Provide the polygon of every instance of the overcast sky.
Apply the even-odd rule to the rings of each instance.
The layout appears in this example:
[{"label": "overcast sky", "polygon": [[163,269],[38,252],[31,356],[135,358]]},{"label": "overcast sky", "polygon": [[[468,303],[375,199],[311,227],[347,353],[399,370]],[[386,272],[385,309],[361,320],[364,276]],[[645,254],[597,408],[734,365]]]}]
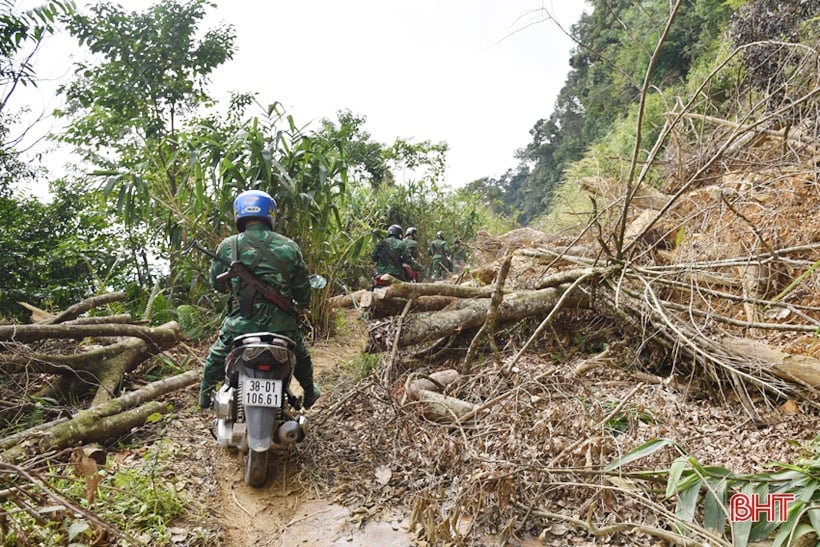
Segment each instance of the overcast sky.
[{"label": "overcast sky", "polygon": [[[529,131],[539,118],[548,117],[569,69],[568,60],[573,43],[559,28],[556,22],[568,31],[585,10],[584,0],[391,0],[219,0],[217,10],[210,9],[202,27],[211,28],[222,21],[234,25],[237,35],[238,54],[213,75],[211,92],[218,99],[225,99],[230,91],[258,92],[262,104],[279,100],[300,125],[308,125],[322,118],[335,119],[337,110],[348,109],[367,118],[365,127],[377,141],[390,145],[396,137],[417,141],[448,142],[450,149],[445,177],[447,185],[455,187],[484,176],[498,177],[515,165],[514,151],[530,143]],[[69,41],[54,40],[43,51],[36,67],[39,76],[59,79],[70,72],[72,53]],[[57,107],[48,91],[53,87],[44,84],[33,109]],[[147,0],[119,0],[126,9],[142,11],[154,2]],[[18,1],[19,8],[38,4],[37,0]]]}]

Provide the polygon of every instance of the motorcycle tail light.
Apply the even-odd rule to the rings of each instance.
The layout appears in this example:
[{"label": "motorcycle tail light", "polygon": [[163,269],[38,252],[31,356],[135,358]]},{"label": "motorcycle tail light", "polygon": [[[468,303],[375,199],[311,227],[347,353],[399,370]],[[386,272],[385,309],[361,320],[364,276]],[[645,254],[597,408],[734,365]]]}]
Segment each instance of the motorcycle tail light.
[{"label": "motorcycle tail light", "polygon": [[264,363],[258,364],[257,369],[258,370],[263,371],[267,371],[271,370],[271,368],[270,364]]}]

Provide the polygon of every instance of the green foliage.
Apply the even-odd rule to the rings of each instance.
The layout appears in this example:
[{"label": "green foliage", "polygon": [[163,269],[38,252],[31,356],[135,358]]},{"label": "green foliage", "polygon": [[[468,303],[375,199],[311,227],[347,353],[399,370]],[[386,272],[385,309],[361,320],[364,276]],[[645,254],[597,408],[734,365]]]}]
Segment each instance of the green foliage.
[{"label": "green foliage", "polygon": [[[414,145],[400,139],[392,148],[372,142],[364,127],[364,119],[343,111],[336,122],[325,120],[317,132],[303,129],[275,103],[244,120],[238,111],[225,119],[211,118],[200,121],[186,137],[193,184],[180,191],[181,224],[188,227],[188,237],[196,236],[212,248],[233,229],[232,202],[238,192],[247,188],[257,188],[271,193],[278,202],[276,229],[296,241],[300,246],[310,269],[328,277],[330,291],[340,286],[352,289],[368,286],[372,267],[369,257],[372,248],[390,224],[419,227],[421,245],[438,230],[443,230],[451,241],[454,237],[469,238],[494,218],[477,196],[467,193],[446,193],[437,186],[435,177],[409,181],[404,184],[389,183],[377,177],[392,180],[392,169],[399,165],[414,169],[428,168],[434,173],[442,164],[446,147],[425,143]],[[186,257],[191,266],[176,271],[179,283],[192,287],[202,287],[208,262],[199,257]],[[329,309],[313,309],[313,317],[325,328],[332,326]],[[351,172],[361,178],[351,181]],[[324,299],[317,298],[318,305],[324,305]]]},{"label": "green foliage", "polygon": [[[816,38],[820,25],[820,0],[809,0],[798,2],[783,2],[776,0],[751,0],[740,7],[734,15],[730,25],[730,35],[735,46],[751,45],[743,50],[743,60],[746,68],[745,77],[750,87],[766,92],[769,108],[774,109],[797,96],[789,83],[796,67],[801,61],[803,54],[796,55],[790,48],[784,48],[783,43],[799,43],[804,40],[812,47],[816,47]],[[814,79],[812,75],[807,85],[812,86]]]},{"label": "green foliage", "polygon": [[[237,194],[246,189],[261,189],[275,197],[278,207],[274,228],[299,243],[310,270],[324,273],[333,284],[338,269],[351,249],[356,247],[358,234],[345,230],[341,212],[348,193],[347,166],[344,160],[344,130],[330,134],[305,131],[276,103],[266,107],[246,101],[226,118],[212,117],[196,121],[183,141],[191,174],[191,183],[178,191],[176,208],[169,212],[178,216],[178,225],[184,226],[187,238],[197,238],[208,247],[215,248],[220,240],[235,230],[232,215],[232,203]],[[209,262],[200,255],[188,255],[172,273],[176,285],[187,287],[188,300],[201,303]],[[316,305],[312,315],[326,327],[329,320],[325,299],[315,298]],[[245,117],[244,109],[254,105],[260,107],[263,114]]]},{"label": "green foliage", "polygon": [[0,317],[24,320],[29,314],[15,302],[23,301],[44,309],[62,309],[83,299],[105,290],[109,286],[120,286],[128,281],[130,273],[122,259],[123,237],[112,226],[106,208],[101,205],[98,194],[76,192],[60,184],[55,184],[53,202],[45,204],[31,198],[0,198],[0,267],[4,273],[0,286]]},{"label": "green foliage", "polygon": [[[806,458],[794,464],[778,462],[770,464],[772,472],[739,475],[726,468],[703,465],[694,458],[688,455],[671,439],[652,439],[607,466],[608,471],[617,469],[651,455],[665,447],[674,446],[683,454],[674,461],[667,473],[665,499],[677,499],[675,510],[676,521],[672,523],[680,534],[687,534],[688,526],[700,518],[703,527],[720,537],[729,539],[738,547],[773,538],[772,546],[791,545],[804,535],[814,534],[815,540],[820,539],[820,435],[803,448]],[[729,522],[729,503],[733,493],[765,497],[771,494],[794,494],[794,500],[788,507],[787,519],[783,522],[766,520],[765,514],[753,515],[751,520],[743,522]]]},{"label": "green foliage", "polygon": [[434,144],[428,140],[420,143],[414,143],[406,139],[396,138],[393,144],[389,146],[373,141],[370,134],[363,128],[367,118],[361,115],[355,115],[347,109],[337,112],[338,123],[326,119],[322,120],[318,133],[327,140],[343,143],[342,153],[351,177],[361,182],[368,182],[374,191],[382,184],[395,184],[397,171],[410,172],[417,178],[424,178],[436,184],[441,182],[446,164],[447,143]]},{"label": "green foliage", "polygon": [[[174,520],[184,515],[186,501],[180,493],[181,489],[174,476],[168,476],[166,470],[168,456],[163,443],[157,443],[150,448],[140,460],[117,464],[110,460],[100,472],[102,477],[93,500],[89,500],[86,491],[87,478],[76,476],[73,467],[52,467],[47,480],[50,487],[77,505],[87,508],[101,519],[132,537],[143,538],[146,544],[161,546],[171,544],[168,528]],[[53,501],[39,510],[48,518],[33,518],[34,512],[23,511],[14,503],[13,498],[5,498],[0,504],[4,517],[2,545],[54,547],[64,545],[91,545],[96,533],[82,516],[53,506]]]},{"label": "green foliage", "polygon": [[[438,231],[444,232],[446,240],[451,244],[456,237],[468,241],[474,237],[479,229],[487,230],[497,234],[511,228],[512,223],[498,217],[484,203],[481,196],[465,190],[446,192],[437,187],[432,180],[414,180],[402,185],[381,186],[376,192],[357,192],[355,201],[350,203],[350,210],[346,212],[351,223],[368,232],[367,245],[362,248],[354,264],[359,280],[356,286],[368,286],[371,271],[370,252],[377,242],[386,235],[387,228],[394,223],[406,228],[413,226],[417,228],[419,248],[426,249]],[[357,283],[352,277],[348,281]]]},{"label": "green foliage", "polygon": [[148,533],[158,542],[167,541],[167,524],[184,513],[184,501],[180,496],[172,477],[165,476],[164,471],[166,464],[163,443],[154,445],[135,466],[119,469],[107,480],[102,483],[98,499],[98,504],[106,509],[104,513],[124,531],[137,534]]},{"label": "green foliage", "polygon": [[342,363],[341,368],[353,375],[354,380],[360,380],[371,376],[381,365],[384,355],[382,354],[372,354],[362,353],[355,358]]},{"label": "green foliage", "polygon": [[21,118],[21,112],[10,112],[8,106],[11,98],[21,89],[28,86],[36,87],[38,82],[33,63],[37,52],[44,39],[58,30],[56,22],[59,16],[72,13],[74,9],[74,3],[70,0],[50,0],[32,9],[21,12],[17,11],[12,0],[1,0],[0,5],[0,98],[0,170],[0,197],[10,198],[14,186],[22,181],[34,179],[37,170],[28,163],[21,160],[17,148],[29,128],[17,128]]},{"label": "green foliage", "polygon": [[212,71],[233,56],[235,36],[232,27],[225,26],[199,34],[198,23],[205,16],[206,0],[183,2],[162,0],[143,12],[127,12],[119,5],[103,3],[92,6],[90,15],[77,14],[69,20],[69,30],[75,38],[103,60],[97,64],[78,63],[75,81],[61,88],[67,99],[67,106],[60,114],[72,118],[63,139],[79,146],[98,148],[113,148],[132,165],[139,161],[137,155],[144,147],[136,140],[154,141],[173,135],[175,119],[189,110],[209,100],[204,88]]},{"label": "green foliage", "polygon": [[385,150],[384,154],[386,159],[395,165],[395,169],[407,170],[429,181],[434,186],[441,182],[446,165],[446,154],[449,146],[445,143],[434,144],[428,140],[418,143],[414,143],[398,137],[391,146]]},{"label": "green foliage", "polygon": [[[652,54],[668,19],[670,3],[662,0],[644,2],[593,0],[591,13],[585,13],[572,29],[579,45],[573,50],[570,62],[571,69],[559,94],[549,118],[538,120],[531,131],[532,142],[518,154],[521,163],[498,181],[493,181],[501,190],[500,201],[516,214],[519,222],[545,224],[543,218],[568,197],[561,187],[570,177],[569,171],[580,171],[572,165],[578,161],[585,163],[582,172],[622,179],[619,175],[629,172],[624,159],[630,158],[635,139],[635,104]],[[649,83],[655,90],[662,89],[664,97],[671,97],[687,80],[690,70],[721,41],[721,34],[731,13],[730,7],[718,0],[689,0],[683,4],[660,51]],[[642,147],[649,150],[664,120],[653,112],[643,130]]]},{"label": "green foliage", "polygon": [[213,318],[209,318],[205,315],[203,310],[192,305],[183,304],[176,307],[176,319],[180,326],[182,332],[186,338],[193,339],[198,339],[203,336],[212,334],[213,329],[217,326],[213,324]]},{"label": "green foliage", "polygon": [[588,194],[582,190],[577,178],[569,173],[568,180],[557,189],[551,209],[545,214],[534,218],[530,224],[535,228],[548,233],[577,233],[588,221],[592,213],[592,209]]},{"label": "green foliage", "polygon": [[385,145],[372,140],[370,133],[364,129],[366,118],[360,115],[356,115],[348,110],[337,112],[338,124],[328,119],[322,119],[319,133],[332,140],[339,140],[348,144],[343,151],[348,170],[352,176],[363,182],[368,182],[375,190],[380,184],[394,180],[385,153]]},{"label": "green foliage", "polygon": [[[138,275],[136,281],[141,292],[151,291],[157,280],[149,268],[157,256],[166,257],[173,272],[184,227],[179,224],[180,214],[188,205],[180,194],[190,181],[189,164],[179,130],[198,108],[213,103],[205,90],[212,72],[234,55],[234,29],[227,25],[203,32],[198,27],[210,4],[205,0],[188,1],[162,0],[143,12],[128,12],[118,5],[103,3],[92,6],[90,15],[77,14],[68,20],[70,33],[94,54],[95,63],[78,63],[74,81],[58,90],[66,97],[66,106],[55,114],[68,119],[68,128],[58,139],[76,146],[86,161],[97,168],[96,174],[124,226],[135,238],[128,241],[132,266]],[[167,295],[172,298],[175,287],[172,282]]]},{"label": "green foliage", "polygon": [[[127,291],[155,323],[188,312],[178,304],[187,303],[200,308],[225,309],[222,297],[213,295],[207,285],[208,260],[198,255],[181,256],[182,245],[194,237],[210,249],[233,230],[232,199],[245,189],[262,189],[275,197],[278,204],[275,229],[298,242],[310,269],[329,277],[327,292],[343,287],[357,287],[369,284],[369,252],[379,235],[378,230],[390,223],[418,224],[424,241],[426,225],[446,232],[450,237],[470,238],[492,215],[476,197],[447,195],[437,188],[445,166],[447,144],[398,138],[390,146],[374,142],[364,127],[365,118],[343,110],[335,121],[324,120],[317,131],[300,127],[276,102],[264,107],[249,93],[233,96],[227,114],[202,114],[196,109],[211,104],[205,89],[210,72],[233,55],[235,37],[228,26],[198,36],[198,26],[208,4],[203,0],[184,3],[164,0],[142,13],[128,12],[117,6],[103,3],[91,8],[91,15],[74,15],[68,24],[73,36],[97,55],[98,63],[78,65],[77,78],[62,90],[68,102],[59,114],[69,119],[69,127],[62,140],[81,147],[87,160],[99,167],[95,174],[106,179],[104,190],[128,234],[126,258],[136,274]],[[325,298],[316,298],[312,316],[324,327],[331,325]],[[421,177],[403,184],[396,183],[397,174],[411,173]]]},{"label": "green foliage", "polygon": [[[600,177],[617,181],[624,181],[628,178],[631,158],[635,144],[638,112],[636,104],[628,108],[628,114],[614,123],[609,134],[589,147],[582,158],[572,165],[571,173],[574,180],[586,177]],[[659,136],[664,122],[664,115],[668,110],[666,97],[652,92],[646,99],[643,122],[643,141],[646,145],[639,151],[638,162],[645,162],[649,151]],[[649,179],[658,179],[657,174]]]}]

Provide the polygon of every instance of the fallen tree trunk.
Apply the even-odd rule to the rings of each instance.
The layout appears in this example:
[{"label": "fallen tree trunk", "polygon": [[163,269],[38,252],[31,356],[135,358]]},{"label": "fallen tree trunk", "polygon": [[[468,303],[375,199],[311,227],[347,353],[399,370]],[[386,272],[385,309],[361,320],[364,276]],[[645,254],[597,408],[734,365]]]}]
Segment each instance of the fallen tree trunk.
[{"label": "fallen tree trunk", "polygon": [[416,401],[420,404],[421,412],[427,418],[439,421],[458,423],[463,416],[475,411],[477,407],[471,403],[462,400],[457,398],[445,395],[432,391],[421,389],[416,392]]},{"label": "fallen tree trunk", "polygon": [[[136,354],[143,359],[174,346],[178,342],[179,330],[178,324],[174,322],[169,322],[158,328],[173,330],[176,334],[175,338],[164,337],[160,339],[161,345],[150,344],[139,338],[128,338],[116,343],[98,347],[85,352],[62,355],[55,355],[29,351],[24,347],[12,355],[0,353],[0,370],[11,372],[25,370],[36,372],[74,376],[79,371],[97,372],[105,368],[112,359],[117,359],[120,354],[133,351],[134,345],[142,350]],[[132,369],[140,362],[136,362],[129,368]]]},{"label": "fallen tree trunk", "polygon": [[[362,307],[367,309],[369,318],[374,319],[398,315],[404,311],[404,308],[409,300],[405,298],[385,298],[384,292],[376,291],[362,298]],[[412,303],[409,309],[408,313],[417,313],[437,311],[441,310],[454,303],[457,299],[451,297],[441,296],[421,296],[417,298],[412,298]]]},{"label": "fallen tree trunk", "polygon": [[[450,309],[428,314],[419,314],[406,318],[397,342],[399,347],[405,347],[451,335],[479,327],[483,324],[490,305],[489,298],[464,300],[459,309]],[[569,285],[562,285],[558,287],[509,294],[498,308],[497,323],[502,324],[544,314],[550,311]],[[392,322],[386,321],[372,326],[365,352],[374,353],[386,351],[393,345]],[[587,301],[581,294],[570,297],[569,306],[579,306]]]},{"label": "fallen tree trunk", "polygon": [[328,301],[330,308],[353,308],[360,307],[360,301],[364,294],[371,292],[365,288],[352,293],[330,297]]},{"label": "fallen tree trunk", "polygon": [[[163,410],[168,406],[157,401],[149,409],[144,403],[152,401],[168,393],[194,384],[199,381],[199,371],[189,371],[172,377],[157,381],[93,408],[80,412],[69,421],[56,424],[51,427],[34,431],[30,437],[0,454],[0,461],[11,462],[24,457],[28,450],[42,451],[67,447],[82,443],[99,441],[116,436],[144,423],[146,416]],[[143,409],[132,413],[122,420],[105,419],[128,411],[138,405],[143,405]]]},{"label": "fallen tree trunk", "polygon": [[5,451],[21,443],[27,439],[33,438],[41,432],[51,428],[61,423],[67,422],[69,418],[65,417],[61,417],[49,422],[45,422],[16,433],[12,434],[0,439],[0,450]]},{"label": "fallen tree trunk", "polygon": [[99,442],[129,433],[132,429],[142,426],[152,415],[165,414],[171,411],[172,407],[160,401],[150,401],[135,408],[126,410],[97,420],[86,422],[83,427],[73,430],[68,423],[59,425],[51,435],[43,437],[38,444],[39,452],[62,449],[81,443],[85,444]]},{"label": "fallen tree trunk", "polygon": [[42,322],[42,324],[55,324],[60,323],[78,318],[81,314],[86,312],[99,306],[111,303],[125,301],[126,297],[125,292],[116,292],[96,296],[89,298],[71,306],[59,314]]},{"label": "fallen tree trunk", "polygon": [[451,396],[445,395],[441,392],[462,377],[454,368],[441,371],[435,372],[425,377],[408,380],[405,386],[405,398],[402,402],[403,406],[410,401],[420,403],[420,413],[430,419],[455,423],[460,422],[461,418],[476,411],[476,405]]},{"label": "fallen tree trunk", "polygon": [[784,352],[761,342],[745,338],[725,337],[721,339],[721,345],[730,351],[762,365],[773,374],[782,379],[816,390],[820,390],[820,360],[803,355],[795,355]]},{"label": "fallen tree trunk", "polygon": [[[68,321],[63,322],[62,324],[67,325],[84,324],[88,325],[95,324],[134,324],[134,321],[130,314],[119,314],[115,315],[98,316],[86,317],[82,317]],[[144,323],[139,321],[136,323]]]},{"label": "fallen tree trunk", "polygon": [[418,400],[418,391],[423,390],[441,392],[450,385],[459,380],[461,376],[459,372],[454,369],[445,369],[447,370],[437,371],[432,373],[428,376],[413,379],[409,379],[405,386],[405,395],[412,400]]},{"label": "fallen tree trunk", "polygon": [[447,284],[445,283],[407,283],[395,281],[383,289],[378,289],[373,291],[375,295],[381,293],[381,298],[386,299],[402,298],[406,299],[417,298],[424,296],[443,296],[457,298],[490,298],[494,290],[494,287],[477,287]]},{"label": "fallen tree trunk", "polygon": [[162,345],[150,344],[143,339],[133,338],[128,338],[119,343],[120,351],[103,361],[101,366],[96,369],[99,382],[97,392],[91,403],[92,407],[110,400],[122,381],[125,374],[134,370],[140,364],[150,357],[174,346],[179,338],[179,325],[175,322],[163,324],[160,328],[171,330],[176,334],[173,340],[168,340]]},{"label": "fallen tree trunk", "polygon": [[48,338],[69,339],[81,339],[91,337],[131,337],[140,338],[159,347],[170,343],[172,345],[177,342],[178,332],[172,329],[165,327],[154,328],[134,325],[108,324],[104,325],[48,325],[34,324],[32,325],[0,325],[0,341],[15,342],[29,342]]}]

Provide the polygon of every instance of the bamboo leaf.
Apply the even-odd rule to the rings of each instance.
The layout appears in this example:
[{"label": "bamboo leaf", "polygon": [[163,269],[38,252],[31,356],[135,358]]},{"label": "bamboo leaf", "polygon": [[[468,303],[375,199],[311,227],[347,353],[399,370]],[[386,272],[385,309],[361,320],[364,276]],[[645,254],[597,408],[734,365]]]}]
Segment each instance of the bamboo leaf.
[{"label": "bamboo leaf", "polygon": [[[750,540],[754,541],[761,540],[770,536],[772,532],[776,529],[779,523],[775,521],[770,522],[765,519],[760,519],[759,515],[752,515],[753,522],[750,534]],[[759,483],[751,483],[753,487],[753,494],[759,498],[765,500],[770,492],[768,481]]]},{"label": "bamboo leaf", "polygon": [[815,506],[807,511],[808,517],[811,524],[817,534],[819,540],[820,538],[820,507]]},{"label": "bamboo leaf", "polygon": [[696,512],[699,492],[703,482],[699,479],[693,486],[684,490],[679,493],[678,503],[675,512],[678,517],[683,521],[689,523],[693,522]]},{"label": "bamboo leaf", "polygon": [[609,464],[605,468],[606,471],[611,471],[617,468],[650,455],[667,446],[676,445],[675,441],[665,438],[651,440],[641,445],[623,457]]},{"label": "bamboo leaf", "polygon": [[678,482],[677,488],[679,492],[681,492],[690,488],[702,480],[702,475],[692,470],[686,470],[683,474],[683,479]]},{"label": "bamboo leaf", "polygon": [[687,456],[680,456],[674,461],[670,467],[666,490],[665,494],[666,498],[671,498],[674,493],[678,491],[678,484],[687,462]]},{"label": "bamboo leaf", "polygon": [[717,534],[722,535],[725,527],[727,517],[726,504],[727,480],[724,478],[719,480],[713,479],[707,481],[707,489],[704,499],[704,514],[703,523],[705,528],[715,531]]},{"label": "bamboo leaf", "polygon": [[798,524],[800,518],[803,513],[802,509],[804,505],[802,501],[796,501],[789,507],[789,517],[786,522],[781,524],[772,544],[772,547],[779,547],[782,545],[792,545],[794,537],[797,533]]},{"label": "bamboo leaf", "polygon": [[[751,520],[747,521],[739,522],[732,522],[731,527],[733,543],[733,547],[746,547],[749,541],[753,524]],[[754,493],[754,483],[748,482],[741,489],[741,493],[748,495]]]}]

